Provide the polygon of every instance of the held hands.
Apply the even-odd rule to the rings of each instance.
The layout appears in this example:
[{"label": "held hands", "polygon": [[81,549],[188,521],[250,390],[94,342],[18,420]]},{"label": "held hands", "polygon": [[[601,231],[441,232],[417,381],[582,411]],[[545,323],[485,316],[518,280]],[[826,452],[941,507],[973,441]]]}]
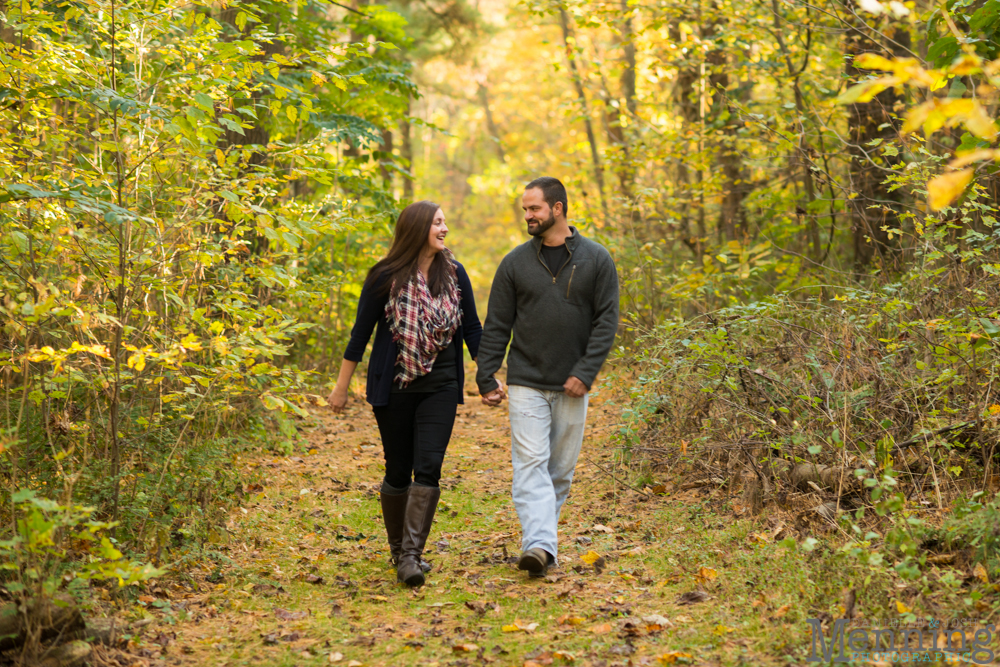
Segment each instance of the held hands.
[{"label": "held hands", "polygon": [[563,385],[566,395],[573,398],[578,398],[587,394],[588,390],[587,386],[579,379],[571,375]]},{"label": "held hands", "polygon": [[498,386],[493,391],[482,396],[482,402],[486,405],[493,407],[498,407],[507,396],[504,385],[498,378],[496,381]]}]

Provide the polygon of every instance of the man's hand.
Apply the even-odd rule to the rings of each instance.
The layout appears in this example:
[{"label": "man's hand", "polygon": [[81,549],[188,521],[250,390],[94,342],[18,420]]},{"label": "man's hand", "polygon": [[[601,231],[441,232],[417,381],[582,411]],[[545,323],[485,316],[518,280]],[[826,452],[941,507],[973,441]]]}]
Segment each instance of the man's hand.
[{"label": "man's hand", "polygon": [[348,401],[348,393],[346,389],[342,389],[337,385],[331,392],[327,398],[327,402],[332,411],[336,413],[339,413],[343,411]]},{"label": "man's hand", "polygon": [[587,394],[588,390],[587,386],[579,379],[571,375],[563,385],[566,395],[573,398],[578,398]]},{"label": "man's hand", "polygon": [[494,407],[499,406],[504,398],[506,398],[506,393],[504,385],[500,380],[496,380],[498,387],[492,391],[482,396],[482,402],[487,405]]}]

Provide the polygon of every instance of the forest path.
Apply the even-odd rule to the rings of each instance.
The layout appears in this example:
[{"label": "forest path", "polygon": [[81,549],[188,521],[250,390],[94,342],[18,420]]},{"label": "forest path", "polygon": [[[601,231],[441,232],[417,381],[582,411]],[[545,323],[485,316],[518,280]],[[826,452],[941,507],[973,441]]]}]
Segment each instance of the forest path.
[{"label": "forest path", "polygon": [[[426,557],[435,565],[424,588],[411,590],[396,582],[388,557],[377,494],[383,468],[377,428],[369,406],[355,397],[340,416],[320,409],[302,426],[292,455],[236,461],[248,482],[246,497],[218,538],[214,556],[186,569],[175,584],[161,583],[146,600],[165,597],[141,612],[153,618],[135,640],[152,665],[517,665],[578,665],[733,664],[770,662],[738,628],[732,610],[738,598],[726,591],[724,538],[702,528],[723,529],[724,525],[698,498],[699,490],[672,497],[646,495],[624,487],[607,473],[614,452],[609,440],[618,412],[600,389],[592,398],[585,443],[560,528],[561,563],[544,579],[529,579],[515,568],[521,534],[510,496],[511,469],[506,405],[490,409],[470,394],[459,412],[442,477],[442,494]],[[682,607],[679,596],[702,590],[706,601]],[[778,605],[750,606],[746,597],[741,604],[755,619]],[[786,645],[773,636],[761,641]]]}]

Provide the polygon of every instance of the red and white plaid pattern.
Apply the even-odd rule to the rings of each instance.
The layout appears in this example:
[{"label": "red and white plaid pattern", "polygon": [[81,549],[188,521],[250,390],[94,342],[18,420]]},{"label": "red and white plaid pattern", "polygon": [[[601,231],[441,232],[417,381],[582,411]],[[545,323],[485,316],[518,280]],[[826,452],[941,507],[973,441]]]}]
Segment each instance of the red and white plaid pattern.
[{"label": "red and white plaid pattern", "polygon": [[[394,378],[404,388],[415,379],[429,373],[438,354],[448,347],[461,321],[460,292],[453,272],[441,296],[433,297],[423,274],[418,271],[415,280],[411,280],[389,299],[386,305],[386,317],[399,350],[397,360],[400,370]],[[453,261],[450,253],[445,249],[447,261]],[[396,292],[394,286],[390,294]]]}]

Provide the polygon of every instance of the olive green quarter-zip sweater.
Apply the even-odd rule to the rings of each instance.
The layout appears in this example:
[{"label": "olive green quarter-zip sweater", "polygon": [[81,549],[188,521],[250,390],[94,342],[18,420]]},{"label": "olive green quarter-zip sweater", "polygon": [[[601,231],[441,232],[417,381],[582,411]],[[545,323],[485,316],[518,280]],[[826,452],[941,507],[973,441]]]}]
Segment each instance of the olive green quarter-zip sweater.
[{"label": "olive green quarter-zip sweater", "polygon": [[570,258],[561,266],[550,270],[541,256],[542,238],[535,237],[511,251],[501,262],[493,281],[488,304],[488,311],[479,350],[477,383],[482,394],[488,393],[497,387],[494,375],[501,367],[506,352],[508,361],[507,383],[560,392],[567,379],[574,375],[590,388],[613,345],[618,326],[619,308],[619,288],[617,271],[610,255],[603,246],[582,236],[571,226],[572,235],[565,240]]}]

